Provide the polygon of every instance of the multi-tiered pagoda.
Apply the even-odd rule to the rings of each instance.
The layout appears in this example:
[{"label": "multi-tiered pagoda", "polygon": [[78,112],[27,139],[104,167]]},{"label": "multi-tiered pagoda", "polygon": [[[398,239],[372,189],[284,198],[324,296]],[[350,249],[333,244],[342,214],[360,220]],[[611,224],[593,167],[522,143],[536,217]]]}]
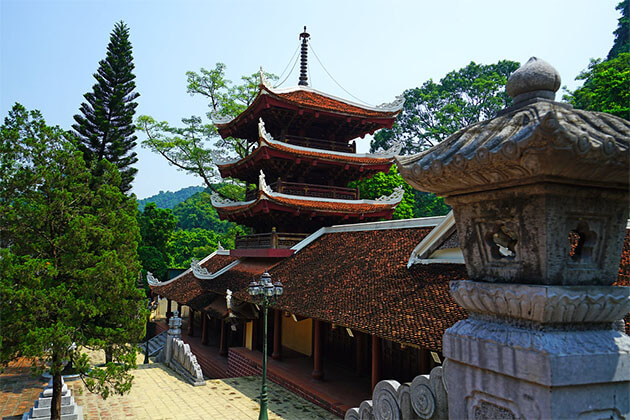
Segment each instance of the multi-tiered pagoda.
[{"label": "multi-tiered pagoda", "polygon": [[[213,195],[212,202],[221,218],[252,227],[257,234],[237,238],[235,256],[285,256],[292,245],[323,226],[391,218],[393,211],[402,198],[402,188],[395,190],[393,194],[373,200],[361,199],[357,188],[348,188],[348,182],[371,176],[378,172],[388,170],[399,147],[371,154],[357,154],[355,140],[382,128],[390,128],[402,107],[402,97],[393,103],[373,107],[361,105],[320,92],[308,86],[306,64],[306,42],[309,35],[305,32],[300,35],[302,39],[301,73],[298,87],[275,89],[267,81],[261,68],[259,93],[247,109],[233,119],[214,118],[214,122],[221,136],[240,138],[257,145],[249,155],[238,160],[217,163],[222,177],[235,178],[258,188],[246,192],[244,201],[236,202]],[[252,248],[276,250],[263,253],[237,251]]]}]

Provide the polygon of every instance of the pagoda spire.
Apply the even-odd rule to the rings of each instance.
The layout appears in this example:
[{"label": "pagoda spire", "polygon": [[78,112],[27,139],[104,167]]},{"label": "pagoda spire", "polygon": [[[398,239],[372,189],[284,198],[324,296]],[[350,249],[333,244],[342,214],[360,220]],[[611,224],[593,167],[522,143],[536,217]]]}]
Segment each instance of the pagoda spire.
[{"label": "pagoda spire", "polygon": [[307,67],[307,41],[310,36],[310,34],[306,32],[306,26],[304,26],[304,32],[298,36],[302,39],[301,46],[301,52],[300,73],[298,85],[303,86],[308,86]]}]

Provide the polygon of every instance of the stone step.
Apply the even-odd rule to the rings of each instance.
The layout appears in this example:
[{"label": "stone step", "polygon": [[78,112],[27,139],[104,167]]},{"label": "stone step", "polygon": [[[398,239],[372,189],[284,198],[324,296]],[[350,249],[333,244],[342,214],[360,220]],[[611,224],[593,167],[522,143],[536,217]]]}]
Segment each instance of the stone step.
[{"label": "stone step", "polygon": [[[165,345],[167,335],[166,332],[163,332],[149,340],[149,356],[154,356],[158,354],[162,350]],[[146,343],[141,343],[139,346],[144,354],[145,348]]]},{"label": "stone step", "polygon": [[[33,418],[50,417],[51,409],[50,405],[46,406],[47,407],[40,406],[40,402],[39,400],[35,402],[35,406],[32,410],[32,414]],[[65,405],[63,403],[61,406],[61,415],[70,414],[74,414],[76,408],[73,397],[71,396],[69,401],[71,402]]]},{"label": "stone step", "polygon": [[[44,397],[43,392],[40,395],[38,402],[38,407],[44,408],[45,407],[49,407],[51,406],[52,396],[48,397]],[[61,406],[67,405],[72,403],[70,402],[72,397],[68,391],[66,395],[62,395],[61,402]]]}]

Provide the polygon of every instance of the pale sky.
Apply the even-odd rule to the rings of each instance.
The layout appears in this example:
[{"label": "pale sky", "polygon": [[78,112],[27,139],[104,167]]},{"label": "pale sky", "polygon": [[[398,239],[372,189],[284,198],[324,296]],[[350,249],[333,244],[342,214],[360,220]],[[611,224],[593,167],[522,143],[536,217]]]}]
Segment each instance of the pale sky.
[{"label": "pale sky", "polygon": [[[531,56],[543,58],[559,71],[563,84],[573,89],[581,84],[573,79],[588,66],[590,58],[605,57],[612,45],[619,13],[614,9],[619,0],[530,0],[526,1],[491,0],[327,1],[237,1],[47,0],[0,0],[0,115],[4,118],[15,102],[20,102],[28,109],[40,109],[49,124],[69,129],[86,92],[91,91],[98,62],[105,57],[107,44],[115,22],[123,19],[129,27],[134,56],[137,91],[141,94],[137,112],[178,125],[182,117],[205,114],[208,109],[205,100],[187,95],[185,71],[214,67],[216,62],[226,63],[228,78],[234,81],[263,67],[268,72],[281,74],[298,45],[298,35],[306,24],[314,48],[326,68],[345,89],[362,100],[373,105],[391,101],[406,89],[419,86],[430,78],[437,81],[450,71],[462,68],[471,61],[488,65],[506,58],[523,63]],[[162,158],[145,149],[138,148],[138,173],[132,189],[140,199],[164,190],[174,191],[183,187],[203,184],[199,178],[177,171]],[[313,55],[309,59],[312,87],[339,96],[352,99],[327,76]],[[297,68],[283,87],[297,85]],[[359,151],[367,150],[369,145],[365,139],[359,146]]]}]

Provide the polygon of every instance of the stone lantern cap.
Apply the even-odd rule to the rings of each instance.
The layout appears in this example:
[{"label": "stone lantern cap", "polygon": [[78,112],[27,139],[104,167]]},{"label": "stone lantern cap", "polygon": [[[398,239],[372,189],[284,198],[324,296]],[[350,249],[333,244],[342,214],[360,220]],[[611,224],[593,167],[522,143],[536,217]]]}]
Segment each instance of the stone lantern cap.
[{"label": "stone lantern cap", "polygon": [[401,175],[415,188],[447,197],[446,202],[452,206],[469,278],[476,281],[555,285],[610,285],[616,278],[627,219],[630,158],[630,122],[608,114],[573,109],[570,105],[553,101],[561,80],[555,69],[543,60],[532,58],[508,78],[506,92],[514,98],[514,105],[500,112],[495,118],[468,126],[420,155],[396,157]]},{"label": "stone lantern cap", "polygon": [[515,100],[515,105],[504,110],[495,118],[477,123],[462,129],[434,147],[420,154],[396,157],[397,163],[403,177],[417,189],[446,196],[538,182],[546,180],[582,185],[596,185],[627,190],[629,183],[628,169],[630,165],[630,121],[607,114],[573,109],[570,105],[551,101],[560,85],[560,78],[556,70],[543,60],[533,58],[510,76],[505,91]]}]

